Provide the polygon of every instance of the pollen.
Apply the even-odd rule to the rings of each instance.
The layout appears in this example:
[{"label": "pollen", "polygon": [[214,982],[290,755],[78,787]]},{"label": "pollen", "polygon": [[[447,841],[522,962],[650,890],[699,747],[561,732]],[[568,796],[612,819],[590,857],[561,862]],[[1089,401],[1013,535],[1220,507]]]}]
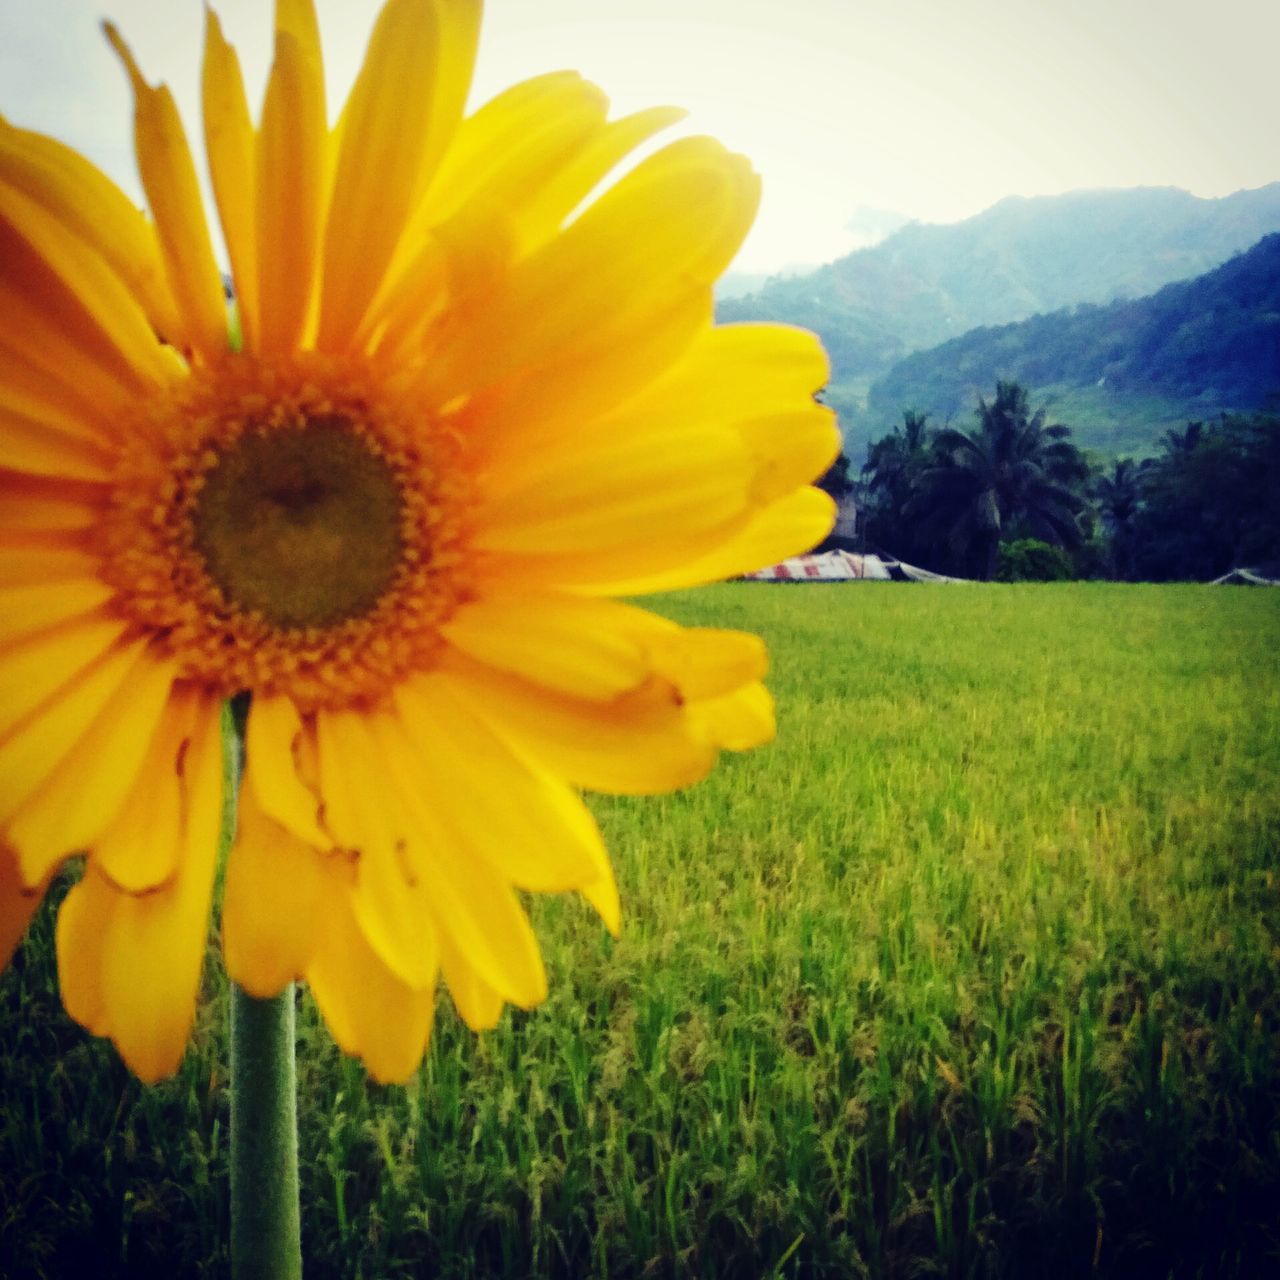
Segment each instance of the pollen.
[{"label": "pollen", "polygon": [[105,576],[119,589],[120,606],[179,663],[183,676],[227,695],[243,690],[289,694],[301,709],[375,704],[404,673],[428,664],[439,644],[438,629],[462,599],[460,514],[466,507],[459,438],[447,422],[360,368],[314,356],[270,363],[233,354],[223,366],[193,375],[179,392],[148,408],[117,471],[102,534]]}]

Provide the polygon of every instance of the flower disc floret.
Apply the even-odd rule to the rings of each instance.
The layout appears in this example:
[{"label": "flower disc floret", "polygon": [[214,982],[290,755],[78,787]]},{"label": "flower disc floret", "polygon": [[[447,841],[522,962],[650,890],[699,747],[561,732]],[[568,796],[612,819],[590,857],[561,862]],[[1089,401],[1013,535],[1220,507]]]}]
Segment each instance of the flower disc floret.
[{"label": "flower disc floret", "polygon": [[459,548],[466,487],[456,431],[445,420],[431,420],[363,375],[330,360],[261,361],[231,355],[223,364],[199,372],[147,410],[118,464],[102,529],[105,577],[117,588],[119,606],[188,677],[230,693],[288,694],[303,710],[371,703],[383,697],[404,673],[427,665],[439,644],[438,629],[462,597]]}]

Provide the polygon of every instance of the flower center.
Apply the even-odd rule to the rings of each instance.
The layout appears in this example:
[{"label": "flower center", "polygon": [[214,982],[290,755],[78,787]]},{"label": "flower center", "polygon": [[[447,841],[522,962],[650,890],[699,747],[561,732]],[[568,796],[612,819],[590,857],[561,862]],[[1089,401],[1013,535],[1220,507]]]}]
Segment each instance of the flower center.
[{"label": "flower center", "polygon": [[130,431],[101,531],[103,574],[116,588],[116,605],[174,661],[180,676],[229,695],[241,691],[288,694],[302,710],[376,703],[405,674],[429,666],[440,645],[439,628],[465,594],[460,565],[469,486],[457,431],[427,407],[389,389],[367,369],[316,355],[269,363],[237,355],[212,368],[194,371],[171,395],[150,406]]},{"label": "flower center", "polygon": [[351,424],[335,415],[280,429],[247,432],[220,456],[206,475],[193,512],[194,546],[227,599],[283,627],[327,626],[368,612],[391,585],[401,559],[403,502],[392,466],[351,430]]}]

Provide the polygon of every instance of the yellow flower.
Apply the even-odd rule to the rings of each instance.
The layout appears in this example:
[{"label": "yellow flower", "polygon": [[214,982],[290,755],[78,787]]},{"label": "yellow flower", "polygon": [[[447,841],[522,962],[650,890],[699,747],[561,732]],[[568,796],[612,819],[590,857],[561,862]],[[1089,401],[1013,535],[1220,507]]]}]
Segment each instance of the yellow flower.
[{"label": "yellow flower", "polygon": [[226,870],[222,941],[229,975],[260,997],[304,977],[337,1041],[381,1079],[404,1079],[422,1058],[441,974],[468,1025],[492,1027],[505,1001],[527,1009],[545,996],[544,967],[517,891],[580,891],[616,932],[619,901],[601,838],[576,789],[635,794],[677,789],[705,775],[720,748],[745,749],[772,736],[763,647],[753,635],[678,626],[608,597],[710,582],[806,548],[830,527],[830,501],[808,485],[837,451],[831,414],[812,401],[827,365],[811,335],[774,326],[713,327],[710,290],[754,218],[759,182],[746,162],[705,137],[680,140],[651,156],[578,211],[621,158],[680,114],[656,109],[610,121],[601,91],[569,72],[523,82],[465,117],[480,0],[388,0],[337,126],[328,125],[317,25],[310,0],[278,0],[274,59],[259,127],[252,127],[236,56],[209,13],[203,72],[204,142],[233,274],[242,344],[228,351],[226,304],[187,142],[169,91],[148,86],[113,29],[136,96],[135,142],[150,220],[77,153],[38,135],[0,124],[0,961],[7,961],[44,887],[69,855],[88,855],[57,921],[58,964],[66,1009],[150,1081],[176,1069],[192,1024],[211,901],[223,788],[218,716],[229,694],[251,692],[239,828]]}]

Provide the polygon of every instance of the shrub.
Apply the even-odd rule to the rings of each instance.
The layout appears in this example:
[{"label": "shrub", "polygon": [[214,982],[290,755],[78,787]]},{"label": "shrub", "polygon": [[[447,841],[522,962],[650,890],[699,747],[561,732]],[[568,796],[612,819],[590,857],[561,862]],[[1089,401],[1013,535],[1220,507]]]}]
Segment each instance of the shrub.
[{"label": "shrub", "polygon": [[1033,581],[1066,581],[1075,577],[1074,564],[1065,550],[1038,539],[1024,538],[1000,544],[996,578],[1000,582]]}]

